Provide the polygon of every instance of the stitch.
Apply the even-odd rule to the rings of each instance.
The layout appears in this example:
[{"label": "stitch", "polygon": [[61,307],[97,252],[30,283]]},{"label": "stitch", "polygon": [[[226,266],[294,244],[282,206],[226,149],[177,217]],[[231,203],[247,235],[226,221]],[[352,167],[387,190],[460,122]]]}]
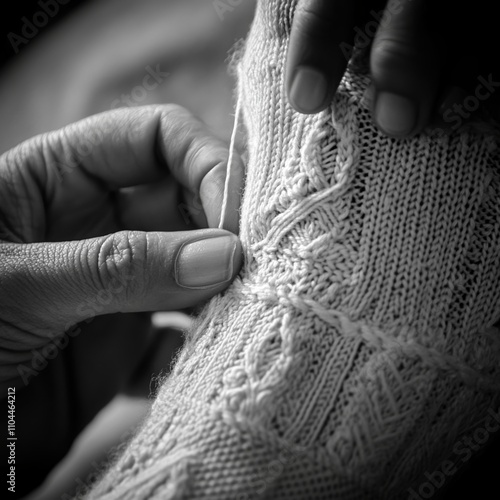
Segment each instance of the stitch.
[{"label": "stitch", "polygon": [[[169,499],[184,500],[252,498],[367,500],[396,500],[404,495],[413,480],[451,456],[458,440],[473,433],[500,402],[500,331],[493,326],[500,317],[500,173],[499,134],[485,125],[459,129],[436,141],[429,132],[402,141],[383,136],[372,123],[365,96],[370,82],[366,63],[356,51],[329,109],[311,117],[294,112],[283,91],[289,29],[298,0],[259,0],[256,16],[238,66],[238,99],[233,137],[240,121],[248,132],[248,165],[241,211],[240,235],[245,255],[242,273],[229,288],[207,305],[159,393],[143,426],[116,463],[89,494],[91,499]],[[223,205],[227,204],[232,163],[229,159]]]}]

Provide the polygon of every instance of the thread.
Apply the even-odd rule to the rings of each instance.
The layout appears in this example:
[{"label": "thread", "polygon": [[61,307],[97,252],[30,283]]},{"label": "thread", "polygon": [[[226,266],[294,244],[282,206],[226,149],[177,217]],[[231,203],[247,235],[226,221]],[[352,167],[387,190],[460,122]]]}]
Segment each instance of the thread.
[{"label": "thread", "polygon": [[233,128],[231,136],[229,151],[229,155],[226,176],[224,190],[223,201],[221,209],[221,215],[219,225],[219,229],[223,229],[225,221],[228,204],[232,167],[233,168],[236,145],[236,140],[241,110],[241,95],[239,92],[235,112],[235,116]]}]

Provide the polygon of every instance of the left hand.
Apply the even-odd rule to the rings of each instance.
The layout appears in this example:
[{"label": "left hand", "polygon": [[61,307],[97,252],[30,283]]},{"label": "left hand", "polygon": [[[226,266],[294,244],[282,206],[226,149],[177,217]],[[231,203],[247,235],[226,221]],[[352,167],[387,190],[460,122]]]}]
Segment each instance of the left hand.
[{"label": "left hand", "polygon": [[226,288],[239,271],[242,250],[236,235],[243,168],[241,159],[235,154],[225,229],[198,229],[219,226],[229,148],[187,111],[171,104],[129,109],[121,109],[97,115],[60,130],[28,140],[0,157],[0,382],[2,399],[7,397],[7,387],[16,387],[17,464],[19,473],[31,471],[29,477],[18,476],[18,487],[34,485],[62,458],[78,433],[117,392],[125,388],[152,342],[148,311],[181,309],[198,305]]}]

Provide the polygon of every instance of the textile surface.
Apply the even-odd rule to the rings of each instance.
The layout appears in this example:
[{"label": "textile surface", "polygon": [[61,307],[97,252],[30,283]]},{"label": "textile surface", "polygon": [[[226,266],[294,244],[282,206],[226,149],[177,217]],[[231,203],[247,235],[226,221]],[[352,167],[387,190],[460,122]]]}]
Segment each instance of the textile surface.
[{"label": "textile surface", "polygon": [[456,444],[479,428],[488,429],[498,411],[500,384],[500,333],[494,325],[500,316],[500,159],[497,135],[469,127],[438,134],[428,132],[406,140],[386,138],[372,124],[365,94],[370,78],[351,65],[330,108],[314,116],[302,115],[291,109],[283,92],[286,51],[296,0],[268,0],[259,2],[255,20],[238,67],[240,100],[248,137],[248,170],[241,216],[241,236],[246,259],[241,274],[226,293],[213,299],[202,313],[169,378],[162,385],[142,429],[87,497],[103,499],[337,499],[404,498],[446,459],[457,460]]}]

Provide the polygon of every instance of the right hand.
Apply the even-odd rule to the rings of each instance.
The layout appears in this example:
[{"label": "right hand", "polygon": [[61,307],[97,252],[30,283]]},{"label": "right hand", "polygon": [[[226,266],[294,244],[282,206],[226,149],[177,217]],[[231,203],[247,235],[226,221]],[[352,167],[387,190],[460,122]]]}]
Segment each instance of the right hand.
[{"label": "right hand", "polygon": [[500,65],[498,55],[497,17],[495,3],[488,0],[478,0],[471,4],[441,0],[299,0],[292,27],[288,53],[286,83],[289,100],[297,111],[308,114],[322,111],[330,104],[347,66],[355,36],[358,35],[361,44],[370,51],[370,70],[373,83],[371,95],[373,121],[382,132],[391,137],[411,137],[428,125],[435,122],[457,128],[478,112],[485,111],[494,119],[500,120]]}]

